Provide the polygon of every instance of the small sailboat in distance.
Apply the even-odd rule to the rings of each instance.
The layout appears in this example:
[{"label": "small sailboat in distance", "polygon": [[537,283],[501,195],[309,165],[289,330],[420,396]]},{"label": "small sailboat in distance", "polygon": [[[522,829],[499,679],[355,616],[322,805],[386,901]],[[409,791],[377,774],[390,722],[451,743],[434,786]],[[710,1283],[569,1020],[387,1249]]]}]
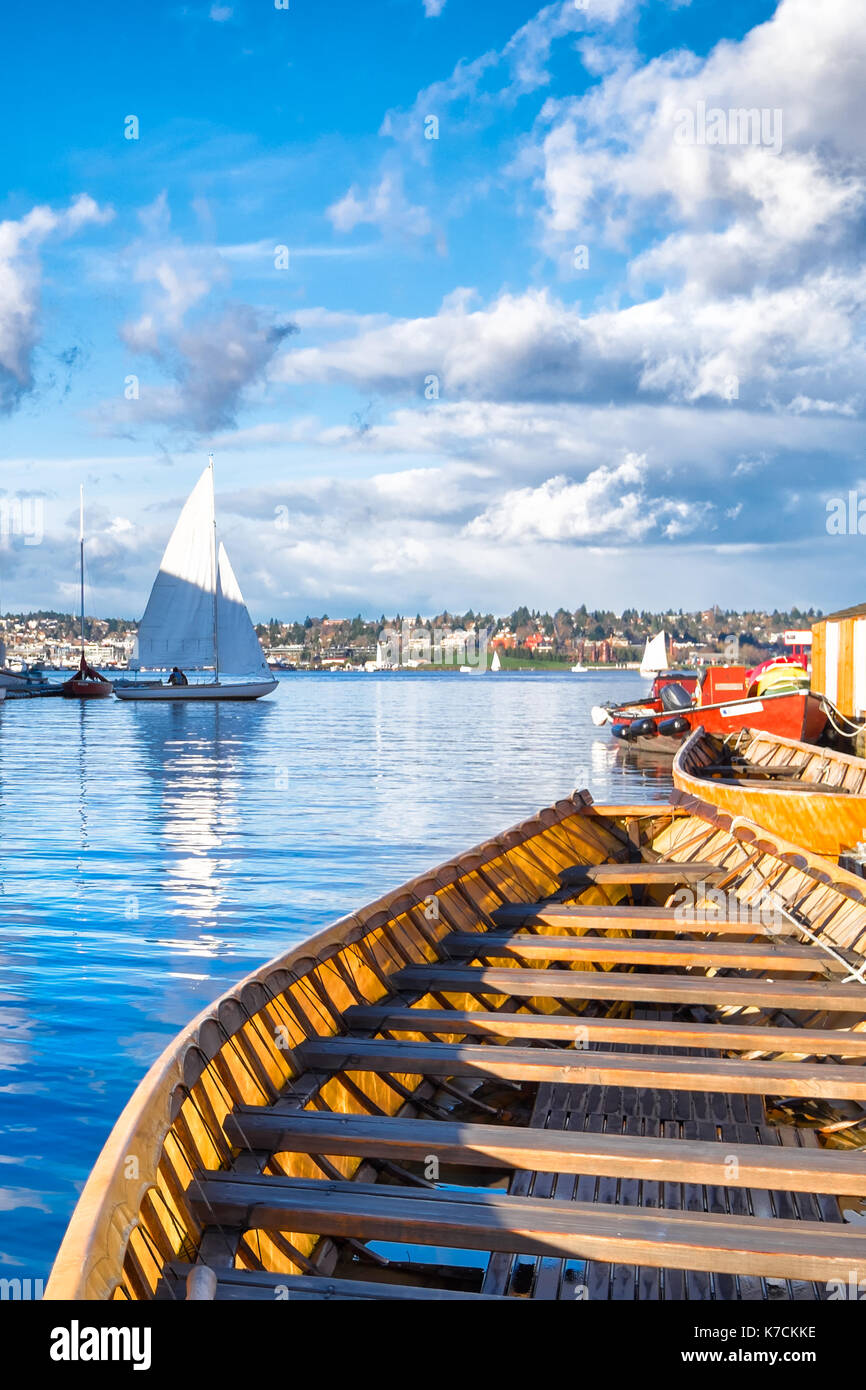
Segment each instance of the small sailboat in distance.
[{"label": "small sailboat in distance", "polygon": [[[271,674],[223,544],[217,539],[213,474],[213,455],[183,508],[167,546],[139,628],[131,670],[171,671],[168,683],[132,681],[114,689],[118,698],[125,701],[253,700],[273,692],[278,684]],[[213,673],[209,680],[187,682],[186,671]],[[222,682],[221,671],[232,678]]]},{"label": "small sailboat in distance", "polygon": [[85,538],[84,529],[84,488],[82,483],[80,487],[80,532],[79,539],[80,561],[80,660],[78,669],[74,675],[62,684],[61,689],[63,697],[81,699],[106,698],[112,694],[113,684],[105,678],[87,663],[85,656],[85,590],[84,557]]},{"label": "small sailboat in distance", "polygon": [[640,668],[640,676],[645,679],[654,680],[663,671],[667,670],[669,666],[665,633],[663,629],[662,631],[646,641],[645,649]]},{"label": "small sailboat in distance", "polygon": [[494,651],[490,667],[491,672],[498,672],[502,669],[502,665],[498,649],[494,649]]}]

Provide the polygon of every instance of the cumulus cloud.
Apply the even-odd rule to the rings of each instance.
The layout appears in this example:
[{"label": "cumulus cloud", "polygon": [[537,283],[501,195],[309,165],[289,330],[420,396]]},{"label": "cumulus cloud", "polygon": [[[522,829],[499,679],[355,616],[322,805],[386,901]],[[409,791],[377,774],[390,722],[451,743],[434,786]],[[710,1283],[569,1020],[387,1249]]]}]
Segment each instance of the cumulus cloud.
[{"label": "cumulus cloud", "polygon": [[[862,215],[866,185],[866,161],[857,135],[866,112],[863,79],[866,62],[866,37],[856,21],[856,0],[838,0],[819,21],[808,0],[782,0],[774,16],[736,43],[720,43],[703,59],[682,50],[643,64],[619,63],[581,97],[548,102],[539,119],[534,147],[540,163],[549,249],[564,252],[573,233],[622,246],[637,229],[645,241],[648,216],[656,226],[655,243],[636,265],[648,277],[678,273],[710,290],[789,282],[840,257],[851,259],[850,231]],[[706,113],[724,112],[720,142],[683,138],[706,126]],[[779,141],[769,139],[769,126],[778,127]]]},{"label": "cumulus cloud", "polygon": [[[544,89],[552,43],[574,35],[591,81],[582,96],[545,101],[531,138],[509,168],[514,183],[537,177],[542,245],[558,263],[560,288],[512,290],[482,300],[468,288],[448,296],[437,312],[413,318],[310,321],[312,344],[280,354],[270,375],[295,390],[330,384],[401,399],[361,435],[347,426],[305,424],[304,446],[368,456],[374,467],[390,456],[429,456],[437,488],[449,476],[448,508],[400,519],[401,562],[418,580],[436,569],[437,545],[447,544],[456,574],[509,559],[522,574],[591,548],[597,557],[631,546],[702,556],[702,574],[725,574],[732,585],[730,543],[746,548],[753,576],[762,544],[774,554],[792,592],[813,601],[796,583],[803,536],[823,537],[822,485],[854,486],[861,466],[858,421],[866,394],[863,323],[866,282],[861,253],[866,170],[854,115],[862,112],[866,47],[848,0],[841,0],[827,26],[803,0],[784,0],[771,21],[701,57],[680,51],[646,63],[620,45],[621,34],[580,36],[586,16],[572,6],[547,6],[503,49],[458,66],[451,78],[424,91],[410,113],[390,113],[383,133],[417,143],[420,115],[465,107],[476,124],[523,92]],[[682,145],[675,138],[678,115],[700,105],[782,110],[783,145]],[[625,263],[621,289],[579,303],[561,284],[582,288],[582,274],[573,258],[576,243],[588,243],[595,267],[601,246],[611,246]],[[380,524],[374,507],[360,543],[371,563]],[[766,516],[785,515],[785,538],[767,546]],[[483,472],[469,481],[446,472],[457,462],[477,464]],[[327,529],[326,568],[338,572],[336,530]],[[349,221],[372,199],[356,191],[344,210]],[[338,498],[329,496],[326,529],[340,513]]]},{"label": "cumulus cloud", "polygon": [[247,394],[264,381],[266,371],[287,336],[299,330],[295,324],[274,313],[223,297],[231,278],[227,262],[210,247],[187,247],[170,235],[168,205],[164,194],[142,213],[143,236],[125,253],[135,281],[143,287],[144,312],[120,326],[120,337],[132,353],[151,358],[169,381],[141,381],[129,399],[103,403],[98,416],[103,428],[124,434],[147,422],[200,433],[230,428]]},{"label": "cumulus cloud", "polygon": [[437,17],[441,15],[445,7],[446,0],[423,0],[425,17]]},{"label": "cumulus cloud", "polygon": [[395,233],[409,237],[423,237],[430,233],[431,227],[429,214],[425,208],[412,204],[405,194],[401,176],[393,172],[383,174],[379,183],[366,194],[361,193],[357,185],[352,185],[344,196],[328,208],[327,214],[337,232],[349,233],[362,223],[377,226],[384,234]]},{"label": "cumulus cloud", "polygon": [[176,379],[168,386],[144,387],[140,397],[119,418],[128,421],[141,418],[204,433],[233,426],[237,410],[250,386],[259,380],[284,338],[297,330],[292,324],[274,321],[273,317],[244,304],[228,304],[216,315],[207,317],[180,331],[165,350],[160,347],[146,349],[165,363]]},{"label": "cumulus cloud", "polygon": [[[779,407],[807,394],[826,401],[826,385],[832,379],[842,406],[859,386],[866,386],[866,359],[853,331],[866,299],[866,275],[836,275],[829,271],[793,292],[772,288],[747,295],[706,299],[691,285],[621,310],[602,310],[585,315],[543,290],[501,295],[487,307],[473,309],[467,293],[450,295],[436,315],[361,329],[356,335],[286,354],[273,365],[273,379],[293,384],[348,383],[364,390],[422,395],[431,376],[442,398],[505,400],[609,400],[738,401],[741,406]],[[845,362],[840,362],[840,346],[847,348]]]},{"label": "cumulus cloud", "polygon": [[619,465],[598,467],[580,482],[561,475],[545,480],[539,487],[511,490],[468,525],[466,534],[497,542],[547,541],[640,542],[655,530],[671,538],[695,529],[708,518],[709,506],[646,495],[647,465],[646,457],[628,453]]},{"label": "cumulus cloud", "polygon": [[40,338],[41,247],[48,241],[73,236],[87,226],[104,224],[113,217],[112,209],[100,207],[90,196],[82,194],[71,202],[68,208],[58,211],[46,205],[37,206],[19,220],[7,220],[0,223],[0,411],[9,412],[33,386],[33,355]]},{"label": "cumulus cloud", "polygon": [[[855,23],[853,0],[840,0],[825,24],[806,0],[783,0],[773,18],[738,41],[720,43],[704,58],[680,50],[643,64],[598,34],[578,39],[584,63],[599,78],[579,97],[546,101],[531,139],[510,169],[515,180],[538,172],[545,246],[578,289],[582,281],[577,242],[594,257],[605,242],[627,254],[631,239],[639,245],[626,267],[627,302],[582,306],[544,289],[502,294],[485,306],[472,305],[468,294],[446,300],[438,314],[380,325],[285,356],[275,367],[275,378],[292,383],[347,383],[366,391],[420,394],[432,374],[443,398],[483,400],[728,402],[737,409],[848,414],[861,411],[866,392],[863,323],[862,221],[866,204],[866,159],[857,132],[866,116],[866,31]],[[589,15],[573,6],[549,5],[519,30],[502,50],[458,67],[450,79],[423,92],[407,118],[389,115],[382,130],[391,135],[418,131],[420,113],[470,99],[473,112],[495,93],[535,90],[547,81],[546,66],[553,42],[584,29]],[[683,144],[676,135],[681,113],[716,107],[772,119],[732,123],[758,143]],[[372,215],[377,198],[352,192],[331,213],[348,226]],[[591,6],[591,22],[617,20],[628,6]],[[781,150],[763,141],[779,114]],[[493,69],[507,71],[505,86],[492,80]]]},{"label": "cumulus cloud", "polygon": [[317,535],[326,532],[337,539],[348,527],[416,523],[456,521],[463,525],[485,504],[497,479],[493,470],[468,463],[450,463],[440,467],[421,467],[374,473],[360,480],[323,476],[287,481],[280,485],[227,494],[223,501],[235,514],[251,519],[271,520],[282,507],[295,522],[314,523]]}]

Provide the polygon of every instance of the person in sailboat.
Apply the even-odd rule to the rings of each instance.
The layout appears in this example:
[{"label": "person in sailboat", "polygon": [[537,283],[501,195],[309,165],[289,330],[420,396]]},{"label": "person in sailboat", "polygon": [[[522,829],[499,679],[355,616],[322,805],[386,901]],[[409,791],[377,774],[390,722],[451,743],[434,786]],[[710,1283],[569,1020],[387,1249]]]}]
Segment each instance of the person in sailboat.
[{"label": "person in sailboat", "polygon": [[184,672],[176,666],[174,666],[168,679],[168,684],[175,686],[188,686],[189,682]]}]

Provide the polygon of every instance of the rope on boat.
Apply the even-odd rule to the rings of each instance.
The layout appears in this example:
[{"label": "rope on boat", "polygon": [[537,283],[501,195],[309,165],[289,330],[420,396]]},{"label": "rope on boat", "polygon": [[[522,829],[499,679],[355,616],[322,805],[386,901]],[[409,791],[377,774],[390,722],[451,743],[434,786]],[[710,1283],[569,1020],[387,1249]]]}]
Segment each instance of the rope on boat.
[{"label": "rope on boat", "polygon": [[[831,725],[838,734],[844,738],[851,739],[866,730],[866,720],[858,724],[844,715],[832,701],[825,695],[821,695],[821,701],[822,707]],[[850,727],[850,731],[837,724],[834,715]]]},{"label": "rope on boat", "polygon": [[[813,943],[845,968],[849,973],[840,983],[846,983],[856,981],[866,986],[866,959],[858,969],[854,969],[849,961],[840,954],[821,937],[812,932],[811,928],[798,916],[779,900],[778,890],[774,888],[770,890],[776,898],[774,905],[790,923]],[[750,822],[745,817],[735,817],[732,821],[730,829],[732,833],[739,827],[751,828]],[[759,878],[764,877],[758,873]],[[766,879],[764,885],[766,889]]]},{"label": "rope on boat", "polygon": [[850,972],[840,983],[845,983],[856,981],[866,986],[866,960],[858,969],[854,969],[849,961],[839,954],[820,937],[814,934],[807,925],[784,906],[780,906],[780,912],[814,944],[818,946]]}]

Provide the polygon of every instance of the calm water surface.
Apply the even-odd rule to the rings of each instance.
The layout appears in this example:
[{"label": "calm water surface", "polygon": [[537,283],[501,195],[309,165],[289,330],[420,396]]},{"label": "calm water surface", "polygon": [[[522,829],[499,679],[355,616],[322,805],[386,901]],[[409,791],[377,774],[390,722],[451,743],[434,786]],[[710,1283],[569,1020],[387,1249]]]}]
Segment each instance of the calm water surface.
[{"label": "calm water surface", "polygon": [[671,787],[664,764],[630,762],[588,718],[591,704],[643,691],[637,672],[581,675],[288,675],[274,696],[253,705],[143,705],[55,700],[7,701],[0,708],[0,1277],[46,1278],[76,1197],[117,1115],[141,1076],[172,1036],[197,1012],[241,976],[332,920],[575,789],[587,785],[598,801],[665,800]]}]

